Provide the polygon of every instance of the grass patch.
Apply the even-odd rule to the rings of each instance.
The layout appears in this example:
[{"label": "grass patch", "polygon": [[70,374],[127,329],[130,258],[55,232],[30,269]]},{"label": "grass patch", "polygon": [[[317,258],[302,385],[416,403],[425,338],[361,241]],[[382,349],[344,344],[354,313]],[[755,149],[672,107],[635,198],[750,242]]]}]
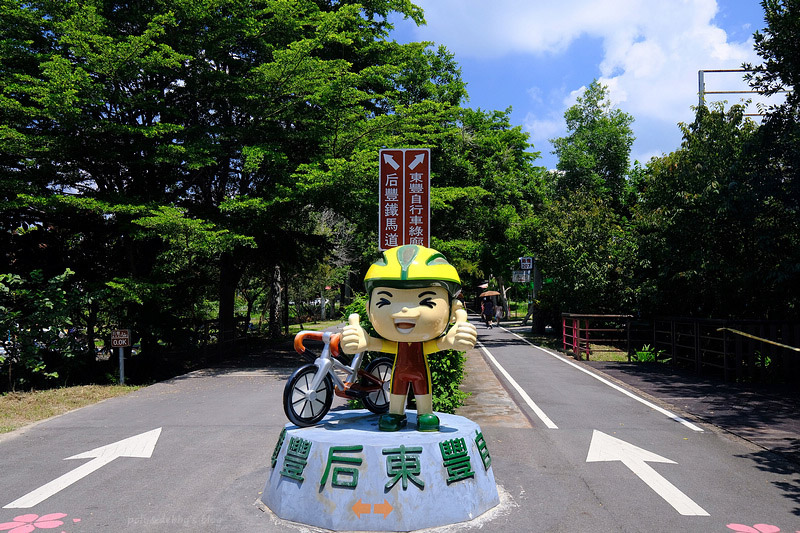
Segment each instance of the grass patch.
[{"label": "grass patch", "polygon": [[302,329],[300,324],[294,324],[289,326],[289,332],[292,337],[302,330],[315,331],[321,331],[327,328],[341,324],[345,322],[340,317],[339,319],[311,322],[306,322],[302,324]]},{"label": "grass patch", "polygon": [[40,391],[22,392],[11,392],[0,395],[0,434],[9,432],[34,422],[54,416],[110,398],[127,394],[141,387],[113,385],[108,386],[94,385],[87,385]]},{"label": "grass patch", "polygon": [[611,346],[595,344],[590,344],[590,348],[592,351],[589,359],[595,361],[605,361],[628,362],[628,356],[626,351]]},{"label": "grass patch", "polygon": [[[589,359],[593,361],[609,361],[628,362],[627,352],[611,346],[591,343],[590,346],[592,352]],[[516,331],[517,334],[523,337],[535,345],[547,348],[551,350],[563,353],[562,338],[551,334],[540,335],[531,333],[529,331]],[[586,359],[584,354],[581,359]]]}]

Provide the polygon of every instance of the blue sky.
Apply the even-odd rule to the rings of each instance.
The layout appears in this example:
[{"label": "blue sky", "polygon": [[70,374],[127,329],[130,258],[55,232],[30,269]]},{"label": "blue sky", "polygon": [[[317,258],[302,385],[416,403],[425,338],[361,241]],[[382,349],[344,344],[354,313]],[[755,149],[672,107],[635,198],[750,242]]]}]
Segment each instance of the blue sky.
[{"label": "blue sky", "polygon": [[[738,69],[743,62],[761,63],[753,49],[752,33],[765,25],[759,0],[520,0],[414,0],[425,12],[426,26],[417,27],[410,21],[395,18],[393,36],[398,42],[427,41],[446,46],[459,63],[470,96],[469,107],[500,111],[512,106],[511,122],[529,133],[535,150],[542,153],[538,164],[554,169],[556,162],[549,139],[566,135],[563,113],[595,78],[608,87],[613,105],[632,115],[635,140],[630,158],[642,162],[679,148],[681,140],[678,122],[691,122],[698,99],[698,69]],[[749,90],[739,74],[706,74],[706,90]],[[725,99],[732,104],[752,95],[710,95],[706,100]]]}]

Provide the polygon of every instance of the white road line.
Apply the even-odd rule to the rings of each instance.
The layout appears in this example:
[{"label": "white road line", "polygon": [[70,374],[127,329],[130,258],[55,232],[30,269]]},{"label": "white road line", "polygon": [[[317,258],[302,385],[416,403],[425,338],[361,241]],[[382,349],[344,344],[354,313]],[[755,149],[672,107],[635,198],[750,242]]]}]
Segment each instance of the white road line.
[{"label": "white road line", "polygon": [[696,425],[685,419],[617,385],[556,353],[542,347],[537,346],[518,334],[505,328],[501,328],[532,346],[539,349],[561,361],[577,369],[633,399],[681,424],[690,429],[697,432],[703,432],[704,430]]},{"label": "white road line", "polygon": [[490,352],[482,343],[478,342],[477,344],[491,362],[501,373],[508,381],[511,386],[518,392],[525,402],[534,412],[545,425],[548,429],[558,429],[557,425],[546,415],[522,388],[500,364]]}]

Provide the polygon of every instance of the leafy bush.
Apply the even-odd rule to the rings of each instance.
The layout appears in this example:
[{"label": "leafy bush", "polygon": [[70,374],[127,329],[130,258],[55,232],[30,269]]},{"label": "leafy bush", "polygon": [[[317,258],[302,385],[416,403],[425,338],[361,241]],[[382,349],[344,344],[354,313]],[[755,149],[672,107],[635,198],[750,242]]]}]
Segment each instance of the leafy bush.
[{"label": "leafy bush", "polygon": [[45,386],[65,376],[76,364],[76,357],[87,349],[78,342],[72,328],[68,290],[68,278],[74,273],[68,269],[48,280],[40,269],[32,271],[27,279],[15,274],[0,274],[0,333],[3,337],[4,350],[0,357],[0,369],[7,377],[7,387],[14,391],[18,385],[25,388]]},{"label": "leafy bush", "polygon": [[433,410],[453,414],[457,408],[463,405],[469,394],[459,388],[464,378],[464,370],[466,358],[465,353],[454,350],[445,350],[429,356],[429,364],[432,378],[433,396]]},{"label": "leafy bush", "polygon": [[636,351],[636,355],[637,361],[642,362],[658,362],[662,356],[665,350],[654,350],[649,344],[645,344],[640,350]]},{"label": "leafy bush", "polygon": [[[464,377],[464,370],[466,358],[465,353],[454,350],[447,350],[433,354],[428,357],[432,383],[433,407],[434,411],[453,414],[456,409],[462,405],[469,394],[459,389]],[[361,318],[361,325],[371,336],[378,336],[370,322],[367,313],[367,307],[368,301],[365,295],[357,295],[351,304],[344,308],[344,321],[353,313],[358,313]],[[365,357],[364,367],[374,357],[389,355],[372,352],[368,352]],[[355,402],[350,405],[357,406]]]}]

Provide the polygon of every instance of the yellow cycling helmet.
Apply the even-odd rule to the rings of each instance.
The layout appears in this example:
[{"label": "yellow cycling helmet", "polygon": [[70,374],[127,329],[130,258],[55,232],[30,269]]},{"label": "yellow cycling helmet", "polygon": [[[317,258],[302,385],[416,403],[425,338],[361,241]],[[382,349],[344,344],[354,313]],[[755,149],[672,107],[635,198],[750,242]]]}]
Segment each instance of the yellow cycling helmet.
[{"label": "yellow cycling helmet", "polygon": [[365,288],[369,297],[374,287],[383,286],[398,288],[418,288],[434,286],[444,287],[448,292],[450,299],[456,297],[461,289],[461,282],[456,270],[441,253],[433,249],[417,245],[404,245],[384,251],[381,259],[371,265],[364,279]]}]

